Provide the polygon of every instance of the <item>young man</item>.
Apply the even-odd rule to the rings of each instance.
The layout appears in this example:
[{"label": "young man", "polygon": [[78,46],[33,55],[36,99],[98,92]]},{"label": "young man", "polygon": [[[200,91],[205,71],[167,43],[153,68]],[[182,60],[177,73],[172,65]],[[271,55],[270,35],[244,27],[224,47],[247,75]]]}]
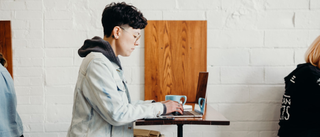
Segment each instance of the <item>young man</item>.
[{"label": "young man", "polygon": [[68,132],[69,137],[83,136],[92,137],[102,136],[107,137],[126,137],[133,136],[133,120],[144,118],[151,118],[163,114],[170,113],[176,111],[182,113],[183,107],[179,103],[172,101],[168,101],[153,103],[149,103],[145,101],[131,102],[130,96],[128,90],[123,74],[122,66],[117,55],[125,56],[129,56],[140,43],[141,30],[147,25],[147,21],[143,16],[134,6],[123,3],[112,3],[106,6],[102,15],[102,23],[104,30],[104,38],[96,37],[85,41],[83,46],[77,51],[81,57],[85,57],[80,67],[79,74],[75,90],[72,122]]}]

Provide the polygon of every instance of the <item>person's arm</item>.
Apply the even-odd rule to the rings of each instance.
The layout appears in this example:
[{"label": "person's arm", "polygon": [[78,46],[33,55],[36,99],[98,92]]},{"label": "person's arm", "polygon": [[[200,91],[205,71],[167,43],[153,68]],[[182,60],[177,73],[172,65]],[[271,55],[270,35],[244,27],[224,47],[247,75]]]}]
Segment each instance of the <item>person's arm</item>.
[{"label": "person's arm", "polygon": [[112,76],[117,74],[112,74],[111,68],[112,69],[111,65],[107,65],[102,59],[94,59],[88,66],[86,76],[83,84],[88,85],[86,90],[83,90],[83,94],[87,100],[94,109],[95,111],[99,113],[101,117],[109,123],[117,126],[126,124],[135,121],[136,119],[147,118],[155,117],[163,113],[163,103],[138,104],[129,104],[125,103],[127,98],[126,99],[125,91],[121,90],[117,87],[123,83],[119,76]]}]

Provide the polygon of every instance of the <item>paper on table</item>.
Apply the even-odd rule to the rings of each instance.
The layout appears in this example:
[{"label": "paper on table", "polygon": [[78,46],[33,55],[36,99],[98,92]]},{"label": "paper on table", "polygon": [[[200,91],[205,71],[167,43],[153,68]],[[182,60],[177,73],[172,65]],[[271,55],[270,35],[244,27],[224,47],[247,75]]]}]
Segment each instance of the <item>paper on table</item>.
[{"label": "paper on table", "polygon": [[184,111],[192,111],[192,105],[183,105]]},{"label": "paper on table", "polygon": [[194,110],[200,111],[201,113],[201,110],[198,104],[195,104],[195,106]]}]

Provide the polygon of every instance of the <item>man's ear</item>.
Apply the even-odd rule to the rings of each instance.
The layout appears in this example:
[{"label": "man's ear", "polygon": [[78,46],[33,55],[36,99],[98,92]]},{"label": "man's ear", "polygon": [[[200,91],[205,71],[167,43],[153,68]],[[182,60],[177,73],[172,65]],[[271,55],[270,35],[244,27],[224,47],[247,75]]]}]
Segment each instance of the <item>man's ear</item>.
[{"label": "man's ear", "polygon": [[120,36],[120,29],[122,29],[118,26],[115,26],[113,29],[112,33],[112,37],[115,39],[118,39]]}]

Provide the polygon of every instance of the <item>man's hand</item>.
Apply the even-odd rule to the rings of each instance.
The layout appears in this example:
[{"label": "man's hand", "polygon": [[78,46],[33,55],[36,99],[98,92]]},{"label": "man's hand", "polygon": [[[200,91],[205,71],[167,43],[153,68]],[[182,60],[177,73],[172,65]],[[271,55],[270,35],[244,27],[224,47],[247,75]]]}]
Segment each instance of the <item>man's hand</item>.
[{"label": "man's hand", "polygon": [[167,109],[167,110],[166,114],[173,113],[171,112],[176,112],[176,111],[180,113],[181,114],[183,114],[183,105],[175,101],[169,100],[165,100],[167,101],[162,101],[161,103],[165,104],[165,105]]}]

